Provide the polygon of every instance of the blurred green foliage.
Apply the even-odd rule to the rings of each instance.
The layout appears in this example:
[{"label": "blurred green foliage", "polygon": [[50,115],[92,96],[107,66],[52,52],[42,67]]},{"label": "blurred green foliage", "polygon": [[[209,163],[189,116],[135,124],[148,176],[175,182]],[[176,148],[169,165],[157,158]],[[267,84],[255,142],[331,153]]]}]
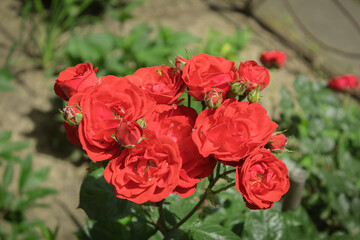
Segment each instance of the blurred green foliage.
[{"label": "blurred green foliage", "polygon": [[16,153],[29,145],[25,142],[16,142],[10,141],[12,133],[8,132],[0,132],[0,164],[1,168],[0,175],[1,182],[0,185],[0,239],[14,240],[17,239],[25,239],[32,240],[43,239],[52,240],[56,238],[57,228],[53,231],[48,228],[41,220],[30,220],[26,219],[25,214],[28,209],[36,207],[48,207],[44,204],[38,203],[38,200],[50,194],[55,194],[57,190],[47,187],[40,186],[47,178],[49,172],[49,168],[44,168],[34,171],[32,168],[32,159],[30,154],[24,158],[18,157]]},{"label": "blurred green foliage", "polygon": [[71,38],[65,49],[69,67],[83,62],[90,62],[95,66],[100,66],[99,71],[99,75],[106,75],[110,74],[119,76],[123,76],[134,73],[139,68],[153,66],[164,64],[169,64],[168,58],[173,58],[181,52],[187,44],[197,39],[186,32],[175,32],[168,28],[159,26],[155,35],[153,29],[146,24],[140,24],[132,29],[130,33],[122,37],[111,33],[92,34],[82,37],[75,35]]},{"label": "blurred green foliage", "polygon": [[349,95],[345,95],[343,101],[331,90],[325,87],[325,83],[311,82],[301,75],[294,83],[295,96],[285,89],[281,89],[282,99],[280,105],[282,112],[282,117],[279,123],[282,129],[288,129],[287,135],[291,137],[289,145],[293,152],[285,154],[281,158],[290,166],[297,166],[306,169],[308,176],[302,205],[308,212],[320,231],[325,231],[331,234],[350,234],[350,236],[360,236],[360,180],[358,176],[360,169],[360,108],[358,103],[350,101]]},{"label": "blurred green foliage", "polygon": [[52,66],[56,51],[61,48],[61,41],[59,41],[63,34],[74,29],[74,27],[83,26],[90,23],[94,23],[103,19],[104,14],[107,12],[116,19],[122,23],[132,17],[131,12],[134,8],[143,2],[143,0],[138,0],[127,4],[126,2],[117,0],[105,0],[103,1],[97,0],[23,0],[23,5],[21,13],[23,21],[27,22],[27,26],[30,27],[29,34],[27,41],[28,51],[34,58],[34,60],[40,60],[38,64],[44,69],[48,69],[55,66]]}]

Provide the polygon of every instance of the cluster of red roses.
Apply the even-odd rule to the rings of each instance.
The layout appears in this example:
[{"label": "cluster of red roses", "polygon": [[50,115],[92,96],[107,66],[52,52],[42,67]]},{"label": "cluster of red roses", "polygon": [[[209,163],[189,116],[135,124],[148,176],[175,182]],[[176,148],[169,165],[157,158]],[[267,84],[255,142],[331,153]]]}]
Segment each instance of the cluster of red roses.
[{"label": "cluster of red roses", "polygon": [[[125,77],[107,76],[98,78],[90,62],[71,67],[60,73],[54,87],[56,95],[69,102],[63,111],[65,120],[64,125],[69,139],[73,144],[81,145],[92,161],[111,160],[104,171],[105,180],[114,186],[116,196],[140,204],[147,201],[158,202],[165,198],[171,193],[177,193],[182,197],[188,197],[194,193],[198,182],[212,173],[217,162],[236,167],[236,186],[249,207],[253,209],[268,209],[287,192],[289,187],[288,171],[286,165],[272,153],[284,149],[287,139],[283,134],[274,134],[278,125],[270,119],[266,111],[259,102],[260,90],[269,85],[270,75],[266,68],[258,65],[255,61],[245,61],[236,69],[235,62],[205,54],[199,54],[188,60],[178,56],[173,67],[163,65],[139,69],[133,74]],[[208,107],[198,115],[193,108],[180,105],[179,97],[187,86],[190,95],[202,102]],[[247,97],[249,101],[240,101]]]}]

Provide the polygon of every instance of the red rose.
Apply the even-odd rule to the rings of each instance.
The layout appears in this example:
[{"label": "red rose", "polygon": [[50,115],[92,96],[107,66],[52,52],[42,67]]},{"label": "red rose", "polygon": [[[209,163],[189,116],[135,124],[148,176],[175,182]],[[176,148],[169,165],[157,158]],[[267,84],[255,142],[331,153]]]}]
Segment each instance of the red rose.
[{"label": "red rose", "polygon": [[132,75],[126,77],[135,85],[141,88],[146,90],[155,100],[159,104],[170,104],[174,103],[184,90],[185,86],[184,82],[181,78],[180,72],[177,72],[174,68],[163,65],[145,68],[140,68]]},{"label": "red rose", "polygon": [[121,146],[114,138],[123,138],[118,135],[115,137],[118,126],[123,120],[129,124],[150,114],[155,105],[154,100],[141,89],[130,83],[127,78],[111,76],[106,76],[101,78],[101,84],[87,89],[85,92],[74,95],[70,100],[78,101],[83,114],[83,118],[79,126],[79,137],[83,148],[89,156],[91,160],[96,161],[111,159],[117,156],[121,150]]},{"label": "red rose", "polygon": [[279,68],[283,67],[286,61],[287,57],[285,53],[281,51],[266,51],[261,54],[260,60],[265,67],[269,68],[274,67]]},{"label": "red rose", "polygon": [[93,70],[93,67],[91,63],[83,63],[77,65],[74,67],[69,67],[65,70],[60,73],[58,77],[55,81],[54,90],[56,95],[60,97],[66,101],[68,101],[70,97],[78,92],[85,90],[87,88],[98,84],[98,80],[96,74],[97,68]]},{"label": "red rose", "polygon": [[247,206],[251,209],[267,209],[272,207],[274,202],[279,201],[283,195],[287,192],[290,186],[287,167],[282,161],[277,158],[268,150],[264,148],[262,148],[255,151],[245,159],[241,166],[237,167],[236,174],[236,185],[237,191],[241,193],[243,196]]},{"label": "red rose", "polygon": [[179,149],[183,164],[180,173],[180,180],[177,187],[173,190],[182,197],[188,197],[194,193],[197,184],[201,179],[210,175],[214,168],[216,162],[200,155],[198,150],[192,139],[191,135],[197,115],[196,111],[191,108],[183,106],[177,106],[175,105],[171,108],[158,108],[158,110],[153,112],[149,118],[146,130],[151,131],[156,135],[166,135],[172,138],[176,143]]},{"label": "red rose", "polygon": [[254,61],[247,61],[243,63],[241,61],[238,71],[241,82],[247,83],[247,92],[249,92],[257,88],[258,85],[260,85],[260,90],[264,89],[269,83],[270,81],[270,75],[268,71],[265,67],[261,66],[260,66]]},{"label": "red rose", "polygon": [[116,196],[123,199],[127,199],[136,203],[140,204],[148,201],[153,202],[157,202],[167,197],[175,188],[179,181],[179,174],[182,164],[179,150],[176,143],[169,136],[158,136],[158,138],[145,139],[134,148],[124,150],[119,157],[112,160],[105,169],[104,174],[106,181],[114,186]]},{"label": "red rose", "polygon": [[285,135],[283,134],[275,134],[277,135],[273,135],[270,139],[270,143],[269,147],[272,152],[280,152],[286,149],[285,148],[285,147],[288,141]]},{"label": "red rose", "polygon": [[238,102],[233,97],[224,101],[222,105],[215,110],[207,109],[200,113],[196,121],[192,137],[199,150],[199,151],[205,158],[211,154],[216,158],[224,161],[225,164],[234,165],[243,158],[247,157],[255,148],[265,146],[275,131],[278,125],[270,119],[262,105],[258,103],[249,104],[248,101],[242,102]]},{"label": "red rose", "polygon": [[143,128],[136,122],[128,122],[124,120],[123,121],[122,120],[117,128],[115,136],[118,142],[121,146],[128,147],[132,147],[134,146],[141,141],[143,134]]},{"label": "red rose", "polygon": [[223,57],[216,57],[202,53],[195,56],[188,60],[182,59],[186,63],[182,70],[182,77],[189,89],[188,93],[195,98],[201,101],[205,100],[204,99],[205,93],[215,90],[223,94],[224,100],[230,89],[230,84],[236,80],[235,62],[224,59]]},{"label": "red rose", "polygon": [[357,76],[356,76],[352,74],[348,74],[341,76],[333,78],[332,78],[328,84],[328,87],[334,90],[339,91],[348,91],[352,89],[358,89],[359,87],[359,82]]}]

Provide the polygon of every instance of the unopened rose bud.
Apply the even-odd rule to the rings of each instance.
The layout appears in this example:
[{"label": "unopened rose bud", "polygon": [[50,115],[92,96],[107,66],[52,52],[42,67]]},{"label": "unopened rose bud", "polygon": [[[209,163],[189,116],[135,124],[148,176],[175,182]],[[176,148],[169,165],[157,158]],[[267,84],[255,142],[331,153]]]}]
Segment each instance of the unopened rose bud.
[{"label": "unopened rose bud", "polygon": [[231,85],[231,89],[229,94],[228,96],[232,98],[243,95],[245,92],[247,88],[247,82],[238,82],[240,81],[236,82]]},{"label": "unopened rose bud", "polygon": [[62,111],[65,122],[72,126],[78,126],[80,123],[83,117],[83,116],[79,108],[74,106],[67,106],[67,107],[62,110],[64,111]]},{"label": "unopened rose bud", "polygon": [[283,152],[288,141],[285,135],[283,134],[276,134],[271,137],[269,143],[269,148],[272,152],[277,153]]},{"label": "unopened rose bud", "polygon": [[206,105],[207,106],[212,109],[217,108],[220,106],[223,100],[222,98],[222,94],[215,90],[214,90],[205,94],[204,100]]},{"label": "unopened rose bud", "polygon": [[249,92],[248,96],[247,97],[250,103],[254,103],[259,102],[261,98],[260,91],[260,86],[259,88],[260,84],[257,88]]},{"label": "unopened rose bud", "polygon": [[124,147],[129,148],[133,147],[137,144],[142,140],[143,130],[143,128],[136,122],[126,122],[124,119],[119,125],[115,134],[115,137],[119,144],[123,146]]},{"label": "unopened rose bud", "polygon": [[141,118],[143,119],[139,119],[135,121],[144,129],[145,129],[147,125],[147,121],[146,123],[145,119]]}]

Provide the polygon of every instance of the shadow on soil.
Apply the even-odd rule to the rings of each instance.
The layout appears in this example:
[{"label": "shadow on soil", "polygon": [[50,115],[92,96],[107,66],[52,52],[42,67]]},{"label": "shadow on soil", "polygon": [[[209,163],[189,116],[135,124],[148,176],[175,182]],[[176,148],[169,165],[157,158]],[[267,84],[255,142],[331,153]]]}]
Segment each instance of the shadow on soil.
[{"label": "shadow on soil", "polygon": [[45,112],[38,109],[33,109],[27,116],[33,121],[35,126],[34,130],[25,134],[26,137],[36,138],[36,148],[37,152],[48,154],[60,159],[69,160],[76,165],[80,165],[88,160],[84,158],[81,147],[71,144],[68,140],[64,129],[59,110],[63,108],[63,103],[61,99],[57,98],[51,99],[52,105],[52,110]]}]

